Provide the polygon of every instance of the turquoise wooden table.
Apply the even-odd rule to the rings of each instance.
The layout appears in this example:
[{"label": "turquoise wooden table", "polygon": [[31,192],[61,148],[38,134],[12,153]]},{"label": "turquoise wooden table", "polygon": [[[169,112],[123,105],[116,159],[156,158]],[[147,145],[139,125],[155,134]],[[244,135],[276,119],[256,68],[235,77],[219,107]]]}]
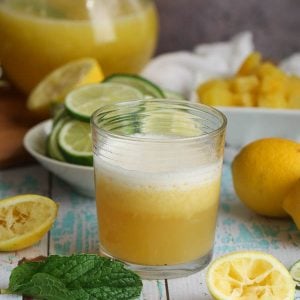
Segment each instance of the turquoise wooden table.
[{"label": "turquoise wooden table", "polygon": [[[59,213],[56,221],[50,233],[43,238],[41,242],[30,248],[21,251],[9,253],[0,253],[0,288],[7,288],[10,272],[21,258],[25,257],[29,258],[41,255],[59,254],[64,255],[75,253],[98,253],[97,223],[94,199],[81,196],[75,192],[67,185],[38,165],[23,167],[0,171],[0,198],[23,193],[35,193],[45,195],[56,200],[59,204]],[[256,215],[243,206],[234,194],[231,177],[230,166],[225,164],[223,173],[221,198],[215,244],[215,257],[236,250],[261,250],[272,254],[282,261],[287,267],[300,258],[300,233],[290,220],[279,220],[264,218]],[[179,300],[202,300],[211,299],[207,291],[205,280],[205,270],[191,276],[179,279],[152,281],[144,281],[141,299],[154,300],[170,299]],[[0,295],[0,300],[9,299],[22,299],[22,297],[14,296]],[[296,294],[296,299],[300,299],[300,294]]]}]

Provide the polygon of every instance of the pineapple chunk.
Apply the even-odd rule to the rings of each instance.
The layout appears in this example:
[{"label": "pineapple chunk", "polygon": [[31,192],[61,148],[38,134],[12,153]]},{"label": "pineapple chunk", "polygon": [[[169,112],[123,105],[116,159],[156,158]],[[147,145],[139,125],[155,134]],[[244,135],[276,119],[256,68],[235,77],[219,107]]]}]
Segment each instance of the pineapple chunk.
[{"label": "pineapple chunk", "polygon": [[271,108],[289,108],[300,109],[300,78],[296,76],[291,76],[285,73],[274,64],[263,60],[259,52],[252,52],[246,59],[235,76],[228,78],[211,80],[199,86],[197,90],[198,98],[204,104],[216,106],[255,106]]},{"label": "pineapple chunk", "polygon": [[287,78],[280,78],[276,76],[266,76],[262,78],[260,88],[260,93],[268,94],[281,93],[285,94],[286,93],[287,85]]},{"label": "pineapple chunk", "polygon": [[284,94],[279,92],[275,93],[261,94],[258,98],[258,100],[257,104],[259,107],[272,108],[287,108],[287,104],[288,104]]},{"label": "pineapple chunk", "polygon": [[248,107],[256,106],[256,99],[254,95],[250,93],[239,93],[234,95],[234,102],[237,104],[235,105]]},{"label": "pineapple chunk", "polygon": [[228,89],[229,87],[229,83],[224,79],[214,79],[206,82],[199,86],[198,90],[197,91],[198,95],[202,95],[206,92],[211,89]]},{"label": "pineapple chunk", "polygon": [[296,109],[300,109],[300,94],[294,93],[296,94],[290,94],[288,98],[288,100],[287,107],[289,108]]},{"label": "pineapple chunk", "polygon": [[274,77],[280,79],[284,79],[286,78],[286,74],[281,70],[273,64],[269,62],[265,62],[261,64],[257,70],[257,77],[261,79],[267,77]]},{"label": "pineapple chunk", "polygon": [[237,73],[237,75],[244,76],[255,74],[255,73],[257,69],[261,63],[262,58],[260,53],[258,52],[253,52],[247,57],[239,69]]},{"label": "pineapple chunk", "polygon": [[233,92],[242,93],[253,92],[257,91],[257,89],[259,85],[259,81],[256,76],[252,75],[248,76],[239,76],[231,80],[231,87],[233,91]]},{"label": "pineapple chunk", "polygon": [[207,105],[216,106],[233,106],[237,104],[234,102],[234,98],[232,93],[227,89],[225,89],[213,88],[200,95],[200,102]]}]

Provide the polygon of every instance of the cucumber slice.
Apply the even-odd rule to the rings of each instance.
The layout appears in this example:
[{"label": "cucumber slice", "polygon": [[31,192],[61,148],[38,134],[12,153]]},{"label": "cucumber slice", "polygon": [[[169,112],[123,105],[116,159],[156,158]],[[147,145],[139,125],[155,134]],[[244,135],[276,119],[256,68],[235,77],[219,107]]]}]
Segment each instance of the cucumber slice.
[{"label": "cucumber slice", "polygon": [[112,82],[124,84],[128,85],[137,89],[141,92],[142,92],[144,96],[149,96],[153,98],[165,98],[165,96],[162,90],[162,89],[152,82],[138,75],[126,74],[113,74],[105,79],[104,82]]}]

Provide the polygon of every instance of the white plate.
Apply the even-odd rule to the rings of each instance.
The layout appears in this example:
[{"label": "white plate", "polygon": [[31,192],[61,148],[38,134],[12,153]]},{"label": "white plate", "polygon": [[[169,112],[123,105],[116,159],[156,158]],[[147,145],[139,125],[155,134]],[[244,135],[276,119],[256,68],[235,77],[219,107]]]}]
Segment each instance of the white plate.
[{"label": "white plate", "polygon": [[51,130],[52,120],[47,120],[35,126],[28,131],[25,136],[23,142],[26,149],[32,156],[48,170],[63,180],[68,183],[78,192],[86,196],[93,197],[95,196],[94,187],[94,180],[93,167],[83,166],[72,164],[67,163],[55,160],[50,158],[45,155],[47,137]]},{"label": "white plate", "polygon": [[[253,108],[241,107],[217,107],[217,109],[224,113],[227,118],[228,122],[226,133],[225,161],[230,163],[241,147],[257,139],[269,137],[279,137],[291,139],[300,142],[300,110],[274,109]],[[51,120],[47,120],[37,125],[28,131],[24,139],[24,145],[28,152],[34,157],[47,169],[74,187],[80,193],[85,195],[94,197],[93,167],[82,166],[61,162],[50,158],[45,155],[45,145],[47,136],[51,128]]]},{"label": "white plate", "polygon": [[227,118],[228,122],[226,133],[226,145],[225,160],[230,161],[239,149],[243,146],[257,139],[271,137],[280,137],[298,141],[300,141],[300,110],[294,109],[276,109],[258,108],[236,107],[217,107],[217,109],[224,113]]}]

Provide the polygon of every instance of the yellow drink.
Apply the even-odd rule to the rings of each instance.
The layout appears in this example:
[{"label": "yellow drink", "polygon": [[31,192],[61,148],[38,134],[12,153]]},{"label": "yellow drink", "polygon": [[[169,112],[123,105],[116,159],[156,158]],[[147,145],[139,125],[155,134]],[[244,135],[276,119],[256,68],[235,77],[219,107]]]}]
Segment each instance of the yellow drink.
[{"label": "yellow drink", "polygon": [[115,103],[101,108],[92,115],[92,130],[94,150],[94,161],[96,196],[100,245],[100,253],[123,261],[144,278],[151,279],[173,278],[186,275],[199,271],[208,265],[212,257],[219,196],[224,144],[224,132],[226,125],[226,119],[221,113],[208,106],[204,106],[185,101],[162,99],[148,99],[136,101]]},{"label": "yellow drink", "polygon": [[127,262],[144,265],[173,265],[193,261],[209,253],[213,246],[220,185],[220,165],[214,165],[187,172],[159,173],[152,169],[151,173],[131,171],[125,171],[120,168],[113,168],[100,161],[95,163],[96,173],[97,204],[99,224],[100,240],[103,250],[111,255]]},{"label": "yellow drink", "polygon": [[[76,2],[65,0],[32,1],[36,3],[47,3],[47,7],[42,10],[37,8],[28,9],[27,5],[19,5],[31,1],[19,0],[9,0],[0,5],[0,63],[5,70],[8,77],[23,91],[28,92],[49,72],[59,66],[71,60],[83,57],[95,57],[100,63],[106,75],[117,72],[139,72],[152,55],[156,44],[157,32],[157,17],[154,5],[151,1],[135,1],[133,6],[130,1],[98,1],[98,6],[94,7],[89,11],[85,8],[86,1],[82,0]],[[111,5],[118,3],[118,9]]]}]

